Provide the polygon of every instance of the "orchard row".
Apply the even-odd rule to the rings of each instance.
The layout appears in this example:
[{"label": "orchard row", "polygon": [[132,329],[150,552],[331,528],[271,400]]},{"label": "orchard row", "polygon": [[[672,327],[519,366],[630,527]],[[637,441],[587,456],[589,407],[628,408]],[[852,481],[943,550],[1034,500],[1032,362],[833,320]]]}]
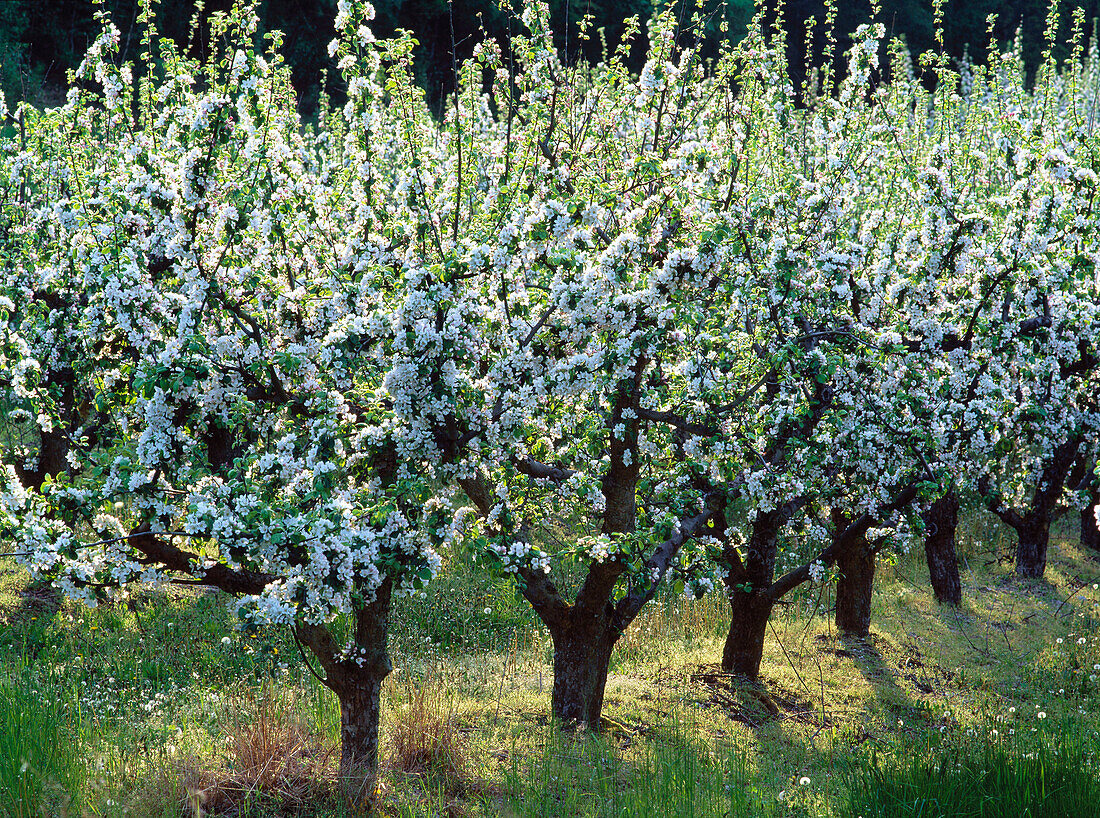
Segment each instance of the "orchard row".
[{"label": "orchard row", "polygon": [[[458,90],[438,120],[411,79],[411,39],[373,40],[369,4],[341,0],[333,44],[350,96],[315,128],[301,125],[277,41],[255,48],[254,21],[243,7],[215,23],[224,50],[200,65],[157,37],[144,15],[145,77],[114,61],[119,33],[107,22],[60,109],[11,111],[0,160],[0,376],[6,417],[0,522],[25,566],[90,604],[114,598],[135,582],[195,582],[229,591],[245,628],[287,622],[342,702],[342,774],[351,786],[373,778],[391,599],[429,584],[451,548],[473,549],[485,571],[511,574],[554,642],[553,714],[597,726],[610,656],[617,640],[663,583],[695,595],[720,588],[732,606],[723,667],[755,678],[773,605],[798,585],[837,576],[838,625],[866,634],[876,553],[924,542],[938,597],[959,602],[953,545],[959,493],[976,495],[1018,534],[1017,573],[1042,575],[1051,520],[1066,507],[1081,511],[1083,536],[1096,539],[1100,434],[1100,216],[1095,209],[1100,161],[1100,55],[1077,17],[1067,63],[1046,59],[1030,91],[1016,54],[979,67],[923,56],[940,79],[932,92],[914,79],[909,55],[895,42],[889,70],[877,64],[881,24],[858,31],[844,79],[820,74],[794,94],[777,34],[758,21],[739,45],[704,63],[668,13],[649,23],[649,57],[639,77],[625,69],[622,49],[597,66],[560,62],[542,4],[531,2],[507,51],[488,38],[455,71]],[[583,578],[575,595],[564,591],[558,567],[571,561]],[[334,637],[335,618],[353,621],[348,643]]]}]

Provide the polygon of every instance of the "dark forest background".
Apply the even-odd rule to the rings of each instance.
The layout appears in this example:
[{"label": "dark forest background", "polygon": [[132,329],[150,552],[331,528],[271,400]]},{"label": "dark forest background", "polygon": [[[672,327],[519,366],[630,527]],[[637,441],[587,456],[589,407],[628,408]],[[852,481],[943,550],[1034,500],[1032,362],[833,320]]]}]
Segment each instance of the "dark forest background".
[{"label": "dark forest background", "polygon": [[[66,70],[75,67],[97,32],[93,0],[0,0],[0,85],[9,103],[23,99],[39,105],[58,105],[64,98]],[[419,43],[417,71],[430,99],[438,103],[448,87],[453,49],[460,59],[469,52],[483,29],[505,43],[515,26],[514,15],[505,10],[508,0],[439,0],[377,0],[374,32],[382,38],[401,28],[411,30]],[[332,37],[337,0],[259,0],[258,9],[262,33],[278,29],[285,33],[283,52],[298,93],[301,112],[308,119],[316,113],[324,68],[329,68],[327,93],[340,102],[341,81],[326,48]],[[1025,62],[1033,72],[1042,52],[1048,0],[947,0],[944,9],[944,45],[949,56],[959,59],[966,49],[974,61],[985,60],[988,43],[986,17],[996,13],[995,37],[1002,48],[1021,32]],[[592,15],[613,49],[622,31],[622,20],[635,14],[644,20],[653,12],[654,0],[550,0],[560,49],[570,59],[598,59],[601,46],[598,38],[579,49],[576,26],[586,13]],[[791,72],[798,88],[808,66],[820,65],[826,13],[824,0],[786,0],[786,14]],[[914,54],[934,46],[933,0],[884,0],[882,18],[890,35],[902,35]],[[711,49],[721,35],[740,39],[753,12],[752,0],[727,0],[709,7],[710,22],[701,34]],[[122,33],[122,60],[136,60],[141,50],[137,0],[104,0],[104,6]],[[197,0],[158,0],[158,29],[179,43],[187,43]],[[841,0],[837,14],[838,56],[847,48],[849,32],[870,19],[870,0]],[[1071,9],[1083,7],[1090,30],[1100,10],[1100,0],[1063,3],[1061,42],[1067,42]],[[812,16],[817,22],[815,53],[807,59],[805,21]],[[202,27],[187,47],[195,54],[209,48],[208,33]],[[207,0],[199,17],[230,7],[232,0]],[[694,0],[671,0],[676,3],[694,8]],[[633,50],[639,63],[644,53],[644,45]],[[724,17],[729,33],[722,35],[719,24]]]}]

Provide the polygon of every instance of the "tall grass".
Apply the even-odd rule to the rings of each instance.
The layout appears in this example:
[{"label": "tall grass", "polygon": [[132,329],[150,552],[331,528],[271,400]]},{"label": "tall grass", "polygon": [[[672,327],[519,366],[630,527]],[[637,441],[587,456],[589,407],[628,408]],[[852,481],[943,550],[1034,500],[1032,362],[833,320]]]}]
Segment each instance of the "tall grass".
[{"label": "tall grass", "polygon": [[79,799],[84,776],[81,743],[81,719],[77,696],[74,691],[38,679],[22,667],[0,679],[0,818],[27,818],[57,814],[79,814]]},{"label": "tall grass", "polygon": [[1100,740],[1094,735],[1085,735],[1069,721],[1057,733],[1036,741],[1012,739],[1002,742],[979,739],[956,747],[931,747],[907,760],[895,759],[884,762],[873,754],[868,763],[853,766],[847,775],[848,802],[841,815],[868,818],[1057,818],[1100,815],[1100,777],[1097,763]]},{"label": "tall grass", "polygon": [[541,752],[514,763],[506,778],[506,791],[514,814],[536,818],[555,816],[590,816],[594,818],[626,818],[643,815],[682,816],[686,818],[759,818],[772,811],[764,804],[761,792],[751,784],[743,755],[739,751],[707,747],[694,730],[676,722],[659,726],[654,737],[635,745],[628,738],[626,746],[620,747],[613,737],[551,731]]}]

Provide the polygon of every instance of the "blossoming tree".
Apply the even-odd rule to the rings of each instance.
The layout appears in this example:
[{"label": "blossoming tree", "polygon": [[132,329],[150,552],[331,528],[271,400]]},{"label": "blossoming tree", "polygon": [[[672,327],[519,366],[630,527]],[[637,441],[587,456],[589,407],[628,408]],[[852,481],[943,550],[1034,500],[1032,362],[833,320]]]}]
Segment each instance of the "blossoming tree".
[{"label": "blossoming tree", "polygon": [[[770,610],[781,596],[836,564],[851,587],[851,630],[866,632],[874,553],[950,480],[1013,478],[1013,463],[1040,463],[1068,439],[1093,452],[1096,294],[1087,133],[1069,150],[1060,139],[1071,117],[1061,110],[1018,131],[1001,98],[944,94],[930,126],[915,83],[869,91],[881,30],[860,31],[845,81],[806,110],[794,107],[781,52],[757,23],[742,44],[705,67],[669,13],[654,17],[644,71],[631,77],[621,52],[599,66],[563,65],[553,46],[547,7],[531,2],[507,54],[487,40],[456,73],[454,98],[437,118],[412,80],[410,38],[373,42],[369,4],[340,1],[333,52],[347,81],[348,103],[308,129],[299,122],[277,47],[260,54],[246,8],[218,20],[226,51],[198,64],[148,34],[145,47],[164,67],[139,81],[111,59],[118,32],[109,27],[89,54],[65,106],[51,112],[19,111],[28,141],[3,150],[5,249],[0,374],[19,421],[36,424],[43,445],[60,434],[68,469],[34,465],[51,479],[30,479],[26,451],[8,453],[0,512],[31,570],[91,604],[119,596],[132,582],[197,582],[229,591],[245,625],[286,624],[315,658],[342,707],[342,775],[353,789],[371,781],[377,766],[378,716],[392,597],[431,580],[448,545],[463,537],[488,569],[511,574],[554,640],[553,715],[597,726],[614,644],[667,578],[697,593],[722,586],[733,611],[723,665],[756,677]],[[949,123],[975,104],[993,145],[979,150]],[[1049,400],[1064,405],[1016,447],[1006,430],[1036,419]],[[577,588],[556,568],[572,561]]]},{"label": "blossoming tree", "polygon": [[[6,468],[3,519],[32,571],[91,604],[115,598],[134,581],[210,584],[238,597],[237,611],[247,626],[286,623],[315,657],[341,704],[341,775],[353,788],[370,779],[376,766],[380,686],[390,667],[385,643],[391,597],[432,578],[454,521],[412,407],[395,406],[387,347],[415,329],[402,310],[403,291],[386,285],[403,271],[393,253],[401,238],[371,234],[359,168],[330,163],[325,134],[303,134],[281,62],[251,50],[251,18],[239,9],[216,24],[235,47],[203,64],[186,60],[166,42],[145,41],[163,63],[163,74],[133,84],[130,69],[110,61],[119,33],[109,25],[86,58],[65,106],[53,111],[19,110],[29,140],[25,151],[6,146],[5,220],[20,230],[4,278],[3,374],[15,410],[38,425],[43,442],[63,434],[71,474],[46,463],[46,445],[36,467]],[[53,479],[26,479],[37,467]]]}]

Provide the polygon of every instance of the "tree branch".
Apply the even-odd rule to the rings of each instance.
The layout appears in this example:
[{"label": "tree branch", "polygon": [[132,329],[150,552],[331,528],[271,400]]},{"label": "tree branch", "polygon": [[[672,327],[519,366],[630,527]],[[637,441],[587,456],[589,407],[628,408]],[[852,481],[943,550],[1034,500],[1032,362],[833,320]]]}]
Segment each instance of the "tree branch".
[{"label": "tree branch", "polygon": [[683,544],[695,536],[724,506],[724,499],[716,494],[710,494],[705,499],[706,507],[699,514],[680,520],[669,537],[655,547],[645,565],[650,577],[647,585],[630,593],[618,602],[615,608],[615,623],[620,632],[630,624],[644,606],[653,598],[671,563],[678,553]]},{"label": "tree branch", "polygon": [[635,410],[641,418],[655,422],[668,424],[681,429],[690,434],[703,437],[713,436],[719,433],[719,428],[693,422],[670,412],[661,412],[639,407]]},{"label": "tree branch", "polygon": [[197,555],[181,549],[151,532],[148,523],[142,523],[125,538],[131,546],[144,555],[152,562],[199,579],[203,584],[215,587],[235,595],[262,593],[264,589],[279,578],[273,575],[244,570],[234,570],[219,562],[210,568],[195,570],[194,564],[202,564],[203,560]]},{"label": "tree branch", "polygon": [[819,562],[826,566],[831,566],[844,551],[863,538],[870,527],[887,516],[909,505],[919,495],[919,490],[915,483],[902,488],[888,503],[876,509],[874,513],[866,512],[854,520],[842,531],[835,533],[828,547],[822,550],[814,559],[786,573],[771,585],[769,592],[773,600],[778,600],[794,588],[811,578],[810,570],[811,564]]}]

